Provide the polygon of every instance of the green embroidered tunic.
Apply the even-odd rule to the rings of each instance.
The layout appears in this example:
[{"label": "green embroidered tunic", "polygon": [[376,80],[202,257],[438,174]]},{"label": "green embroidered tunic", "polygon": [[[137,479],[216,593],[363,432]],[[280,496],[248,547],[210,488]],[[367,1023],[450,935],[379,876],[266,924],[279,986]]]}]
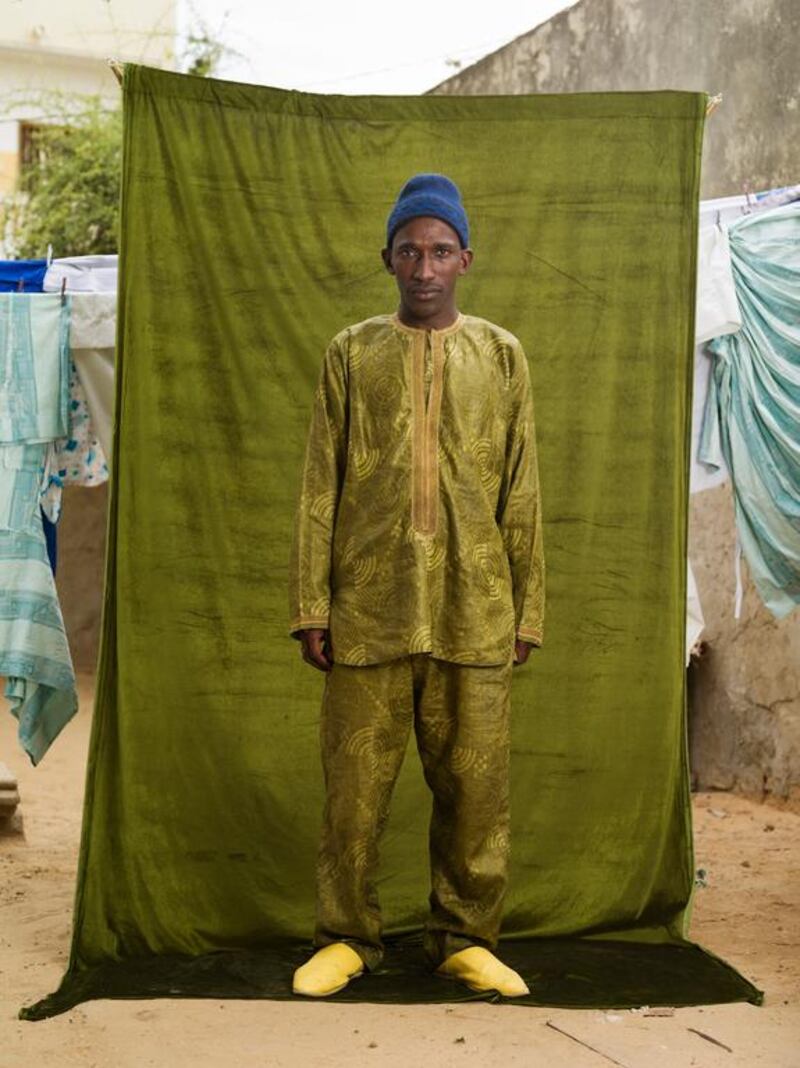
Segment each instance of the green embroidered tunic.
[{"label": "green embroidered tunic", "polygon": [[303,628],[328,628],[334,661],[363,666],[425,651],[442,660],[475,665],[503,664],[513,657],[515,636],[539,646],[543,635],[544,571],[541,513],[532,394],[528,364],[521,343],[513,334],[484,319],[459,313],[454,323],[440,331],[403,325],[396,313],[376,316],[345,328],[334,337],[325,354],[314,399],[290,555],[290,633],[298,639]]}]

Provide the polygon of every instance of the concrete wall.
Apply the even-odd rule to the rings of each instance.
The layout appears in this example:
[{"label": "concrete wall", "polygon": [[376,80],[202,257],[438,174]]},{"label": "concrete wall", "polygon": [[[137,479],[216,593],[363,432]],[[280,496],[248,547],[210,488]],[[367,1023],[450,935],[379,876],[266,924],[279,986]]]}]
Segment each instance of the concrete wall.
[{"label": "concrete wall", "polygon": [[800,120],[800,64],[798,60],[798,0],[704,0],[700,3],[653,0],[583,0],[431,90],[443,94],[479,94],[676,89],[722,93],[724,100],[707,126],[701,194],[704,199],[800,182],[798,127]]},{"label": "concrete wall", "polygon": [[689,669],[689,689],[691,758],[694,783],[700,788],[736,789],[746,794],[800,797],[800,612],[777,622],[761,601],[743,562],[744,596],[740,621],[733,618],[735,587],[734,560],[735,528],[730,483],[691,496],[689,519],[689,550],[707,625],[703,637],[709,652]]},{"label": "concrete wall", "polygon": [[[577,4],[431,90],[441,94],[482,94],[677,89],[723,93],[722,104],[707,121],[702,168],[702,199],[800,183],[800,64],[797,59],[799,13],[797,0],[706,0],[701,4],[655,0],[581,0]],[[743,564],[745,591],[741,620],[733,619],[735,581],[733,563],[735,533],[730,483],[691,497],[689,522],[689,551],[706,619],[707,655],[691,667],[689,684],[691,751],[694,783],[701,788],[725,788],[758,795],[800,798],[800,611],[779,622],[763,607]]]}]

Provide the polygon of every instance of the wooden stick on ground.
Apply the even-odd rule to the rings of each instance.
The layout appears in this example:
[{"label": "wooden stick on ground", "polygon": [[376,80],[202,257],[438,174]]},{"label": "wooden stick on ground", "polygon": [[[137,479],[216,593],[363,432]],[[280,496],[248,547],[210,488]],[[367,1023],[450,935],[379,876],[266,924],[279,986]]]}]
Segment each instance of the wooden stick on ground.
[{"label": "wooden stick on ground", "polygon": [[587,1048],[601,1056],[611,1063],[622,1068],[628,1067],[606,1054],[602,1051],[578,1038],[570,1033],[554,1024],[548,1019],[545,1025]]}]

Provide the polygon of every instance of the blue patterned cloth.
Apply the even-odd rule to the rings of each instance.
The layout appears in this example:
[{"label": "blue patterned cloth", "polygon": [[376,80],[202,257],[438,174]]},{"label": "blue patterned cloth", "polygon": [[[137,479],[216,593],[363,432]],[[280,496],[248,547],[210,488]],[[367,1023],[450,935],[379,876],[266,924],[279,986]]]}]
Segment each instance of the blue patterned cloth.
[{"label": "blue patterned cloth", "polygon": [[41,503],[46,523],[56,524],[60,517],[63,486],[68,485],[97,486],[108,480],[109,474],[105,453],[95,432],[84,389],[74,363],[70,360],[69,390],[70,394],[68,436],[49,444],[45,462],[45,487],[42,494]]},{"label": "blue patterned cloth", "polygon": [[723,456],[730,470],[733,485],[738,539],[760,597],[776,617],[785,617],[800,601],[800,357],[800,201],[742,218],[729,227],[732,266],[743,326],[739,332],[714,339],[708,346],[714,360],[698,455],[701,461],[716,467]]},{"label": "blue patterned cloth", "polygon": [[73,667],[43,530],[40,496],[43,487],[46,455],[53,436],[63,436],[67,425],[69,351],[68,347],[69,303],[62,307],[60,296],[0,294],[0,491],[0,674],[6,677],[5,693],[19,722],[18,739],[34,764],[38,763],[60,731],[77,711],[78,703]]}]

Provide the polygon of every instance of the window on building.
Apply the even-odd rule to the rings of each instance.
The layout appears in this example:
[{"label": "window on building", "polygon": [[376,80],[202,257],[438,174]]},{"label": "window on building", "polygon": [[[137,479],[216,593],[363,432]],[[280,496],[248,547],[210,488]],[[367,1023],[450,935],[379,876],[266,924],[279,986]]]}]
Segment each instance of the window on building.
[{"label": "window on building", "polygon": [[40,166],[44,163],[45,151],[39,135],[44,128],[43,124],[24,121],[19,123],[19,160],[21,173],[28,171],[34,166]]}]

